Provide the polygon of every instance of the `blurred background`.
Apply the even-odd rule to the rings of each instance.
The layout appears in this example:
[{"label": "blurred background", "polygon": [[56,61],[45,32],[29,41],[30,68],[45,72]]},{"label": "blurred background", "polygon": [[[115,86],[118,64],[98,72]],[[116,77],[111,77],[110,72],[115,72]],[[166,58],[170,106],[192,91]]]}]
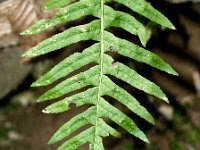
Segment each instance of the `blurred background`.
[{"label": "blurred background", "polygon": [[[105,139],[104,142],[107,150],[200,150],[200,5],[199,0],[149,0],[153,6],[162,12],[173,22],[178,30],[162,30],[151,26],[152,32],[147,48],[157,54],[173,66],[180,75],[179,77],[170,76],[146,65],[138,63],[124,57],[116,56],[116,59],[124,63],[134,69],[147,78],[156,83],[162,88],[169,98],[170,104],[163,103],[154,97],[134,89],[121,82],[118,83],[136,97],[153,115],[156,120],[156,126],[150,125],[143,120],[134,115],[119,104],[113,101],[113,105],[115,105],[135,120],[138,125],[147,135],[152,144],[146,144],[128,134],[120,128],[116,126],[123,134],[121,139],[115,139],[111,137]],[[0,150],[55,150],[57,145],[50,146],[46,144],[50,137],[59,127],[73,116],[85,109],[84,107],[74,109],[73,105],[71,110],[66,113],[58,115],[46,115],[41,112],[48,103],[40,104],[36,104],[37,97],[51,87],[35,88],[30,88],[30,84],[64,58],[76,51],[81,51],[92,42],[81,42],[68,47],[60,51],[37,58],[31,59],[20,58],[20,55],[26,50],[39,43],[43,40],[72,26],[89,22],[94,18],[89,17],[85,17],[34,36],[26,37],[19,36],[19,33],[32,24],[42,18],[49,18],[54,15],[57,10],[47,11],[41,11],[41,4],[47,0],[0,0]],[[133,41],[139,44],[137,37],[117,28],[112,30],[115,34]],[[89,146],[85,145],[79,150],[87,150]],[[116,5],[116,7],[122,10],[126,10],[126,8]]]}]

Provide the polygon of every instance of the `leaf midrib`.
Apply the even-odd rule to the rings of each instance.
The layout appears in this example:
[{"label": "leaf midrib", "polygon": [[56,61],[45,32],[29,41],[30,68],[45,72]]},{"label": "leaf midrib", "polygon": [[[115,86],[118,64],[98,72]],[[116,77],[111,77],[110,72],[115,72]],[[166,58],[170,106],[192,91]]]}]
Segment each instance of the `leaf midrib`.
[{"label": "leaf midrib", "polygon": [[[94,141],[96,141],[93,143],[97,143],[98,131],[98,125],[99,109],[99,105],[100,105],[99,103],[101,98],[102,88],[103,72],[103,66],[104,50],[104,0],[101,0],[101,16],[100,21],[101,19],[100,23],[101,21],[101,27],[100,31],[101,29],[100,35],[101,33],[100,44],[100,71],[99,82],[98,93],[98,97],[96,105],[96,113],[95,128],[95,132],[94,137],[95,135],[94,139],[95,137]],[[95,144],[93,145],[94,147],[95,150]]]}]

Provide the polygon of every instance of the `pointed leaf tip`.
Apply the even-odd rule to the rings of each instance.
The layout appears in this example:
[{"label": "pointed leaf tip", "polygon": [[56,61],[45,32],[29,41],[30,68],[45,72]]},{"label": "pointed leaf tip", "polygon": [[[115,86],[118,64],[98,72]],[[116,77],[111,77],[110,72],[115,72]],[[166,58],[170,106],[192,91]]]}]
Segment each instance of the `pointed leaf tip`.
[{"label": "pointed leaf tip", "polygon": [[169,103],[169,99],[165,96],[164,98],[163,96],[163,100],[168,103]]},{"label": "pointed leaf tip", "polygon": [[45,100],[40,98],[40,96],[36,101],[38,103],[46,101]]},{"label": "pointed leaf tip", "polygon": [[174,30],[176,30],[176,28],[172,23],[172,25],[171,29]]},{"label": "pointed leaf tip", "polygon": [[42,112],[42,113],[49,114],[50,113],[47,109],[43,109]]},{"label": "pointed leaf tip", "polygon": [[178,76],[179,76],[179,72],[178,74],[175,70],[173,75]]},{"label": "pointed leaf tip", "polygon": [[[169,25],[166,27],[173,30],[176,30],[176,28],[172,22],[168,20],[169,21]],[[164,27],[164,26],[163,25],[163,27]]]},{"label": "pointed leaf tip", "polygon": [[24,53],[20,56],[22,57],[26,57],[26,54]]},{"label": "pointed leaf tip", "polygon": [[43,94],[44,95],[42,95],[38,98],[36,102],[40,103],[38,102],[42,102],[52,99],[47,96]]},{"label": "pointed leaf tip", "polygon": [[40,96],[37,100],[37,102],[43,102],[48,100],[50,99],[43,97],[45,96]]},{"label": "pointed leaf tip", "polygon": [[28,51],[27,51],[20,56],[24,57],[34,57],[34,56],[29,49]]},{"label": "pointed leaf tip", "polygon": [[34,33],[30,30],[28,29],[20,33],[20,35],[32,35]]},{"label": "pointed leaf tip", "polygon": [[149,144],[150,144],[150,142],[147,137],[145,142]]},{"label": "pointed leaf tip", "polygon": [[40,87],[42,85],[40,84],[36,81],[37,82],[32,83],[31,86],[32,87]]},{"label": "pointed leaf tip", "polygon": [[170,70],[166,71],[168,73],[175,76],[179,76],[179,75],[172,67]]},{"label": "pointed leaf tip", "polygon": [[59,102],[54,103],[46,107],[45,110],[52,114],[58,114],[66,111],[70,109],[70,108],[67,102],[63,101],[59,101]]},{"label": "pointed leaf tip", "polygon": [[30,57],[28,51],[26,52],[21,55],[23,57]]},{"label": "pointed leaf tip", "polygon": [[48,144],[49,145],[50,145],[54,144],[53,140],[51,139],[53,138],[49,139]]},{"label": "pointed leaf tip", "polygon": [[43,10],[48,10],[48,7],[44,4],[42,7]]},{"label": "pointed leaf tip", "polygon": [[22,35],[26,35],[24,31],[18,34]]}]

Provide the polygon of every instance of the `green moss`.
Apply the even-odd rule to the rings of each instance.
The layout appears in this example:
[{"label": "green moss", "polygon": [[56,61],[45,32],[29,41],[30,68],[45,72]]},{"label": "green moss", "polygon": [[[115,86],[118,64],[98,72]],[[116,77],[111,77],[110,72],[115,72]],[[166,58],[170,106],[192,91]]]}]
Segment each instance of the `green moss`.
[{"label": "green moss", "polygon": [[172,150],[183,150],[183,147],[179,139],[177,138],[179,137],[174,137],[173,141],[172,142]]},{"label": "green moss", "polygon": [[187,131],[184,135],[184,137],[186,141],[192,144],[195,144],[200,141],[200,130],[198,129],[193,129],[195,130]]}]

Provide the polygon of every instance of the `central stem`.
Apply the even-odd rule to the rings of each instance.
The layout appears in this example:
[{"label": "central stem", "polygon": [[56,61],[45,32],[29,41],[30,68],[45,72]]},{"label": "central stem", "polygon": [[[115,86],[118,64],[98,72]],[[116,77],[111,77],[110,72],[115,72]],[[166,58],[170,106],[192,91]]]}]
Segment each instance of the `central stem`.
[{"label": "central stem", "polygon": [[102,87],[103,71],[103,64],[104,48],[104,0],[101,0],[101,19],[100,17],[101,21],[101,28],[100,33],[101,31],[100,36],[101,36],[100,39],[101,37],[100,42],[100,71],[99,80],[98,93],[98,97],[96,105],[96,120],[95,124],[96,122],[95,127],[95,143],[97,142],[98,132],[97,130],[98,126],[99,110],[99,104],[101,96],[102,91]]}]

